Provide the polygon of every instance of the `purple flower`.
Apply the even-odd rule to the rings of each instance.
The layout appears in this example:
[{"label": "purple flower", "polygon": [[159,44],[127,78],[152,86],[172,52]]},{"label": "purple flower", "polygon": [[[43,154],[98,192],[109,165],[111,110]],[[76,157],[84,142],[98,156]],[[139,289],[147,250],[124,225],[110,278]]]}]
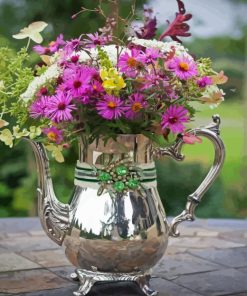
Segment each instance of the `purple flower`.
[{"label": "purple flower", "polygon": [[81,45],[83,44],[81,40],[79,38],[77,39],[72,39],[69,41],[67,41],[64,47],[64,50],[67,56],[68,55],[72,53],[72,52],[78,50]]},{"label": "purple flower", "polygon": [[183,56],[178,56],[180,57],[175,57],[170,60],[167,64],[169,69],[170,70],[175,73],[175,75],[181,79],[182,80],[187,80],[192,77],[198,75],[197,66],[194,60],[191,58]]},{"label": "purple flower", "polygon": [[108,120],[116,119],[120,118],[123,114],[125,110],[125,106],[124,108],[123,103],[120,98],[110,95],[106,95],[103,100],[99,101],[96,105],[96,108],[99,114],[100,115],[104,118]]},{"label": "purple flower", "polygon": [[67,43],[64,41],[64,37],[63,34],[61,34],[57,37],[56,41],[52,41],[49,45],[49,50],[50,48],[51,53],[53,53],[57,52],[59,48],[65,45]]},{"label": "purple flower", "polygon": [[197,80],[197,84],[200,88],[204,88],[208,85],[212,85],[213,82],[211,78],[207,76],[205,76]]},{"label": "purple flower", "polygon": [[46,113],[48,104],[49,97],[45,96],[41,96],[33,102],[29,108],[30,117],[35,118],[35,119],[41,117],[46,117]]},{"label": "purple flower", "polygon": [[87,34],[85,35],[89,38],[83,40],[84,43],[86,48],[95,48],[95,47],[104,45],[108,43],[108,42],[112,39],[103,35],[99,35],[99,33],[97,32],[93,34]]},{"label": "purple flower", "polygon": [[40,55],[47,55],[51,53],[50,49],[49,47],[45,47],[40,45],[36,45],[34,46],[33,47],[33,51],[34,51]]},{"label": "purple flower", "polygon": [[69,121],[73,119],[71,112],[76,109],[75,105],[70,102],[72,102],[72,98],[70,94],[66,94],[63,92],[57,92],[55,95],[50,97],[46,111],[46,114],[48,118],[57,123],[63,121]]},{"label": "purple flower", "polygon": [[64,140],[63,139],[62,131],[57,129],[57,128],[53,126],[49,128],[44,128],[43,131],[44,134],[47,135],[48,139],[53,142],[56,142],[56,144],[62,144],[60,143]]},{"label": "purple flower", "polygon": [[146,5],[144,5],[144,22],[143,26],[136,31],[135,32],[138,38],[145,39],[152,39],[156,35],[157,27],[157,22],[156,17],[153,16],[153,9],[149,7]]},{"label": "purple flower", "polygon": [[151,64],[157,60],[158,58],[162,57],[161,53],[159,49],[151,48],[147,48],[145,52],[146,53],[141,53],[140,56],[140,60],[145,64]]},{"label": "purple flower", "polygon": [[140,111],[145,108],[147,107],[147,103],[148,102],[144,101],[144,97],[140,94],[139,93],[135,93],[129,97],[130,105],[129,103],[126,107],[125,117],[132,120],[137,119],[139,116],[140,118]]},{"label": "purple flower", "polygon": [[181,133],[185,130],[185,126],[183,124],[184,122],[188,122],[189,121],[188,110],[186,109],[182,106],[171,105],[162,116],[162,120],[161,123],[162,129],[168,128],[174,133]]},{"label": "purple flower", "polygon": [[72,66],[68,68],[64,71],[64,75],[63,77],[64,83],[62,84],[62,88],[69,91],[72,97],[77,98],[81,96],[91,92],[94,90],[90,83],[94,77],[98,78],[98,73],[96,69],[84,66],[80,66],[72,65]]},{"label": "purple flower", "polygon": [[121,55],[120,55],[119,59],[118,66],[123,73],[127,76],[134,78],[137,74],[143,67],[140,56],[140,50],[139,50],[132,48],[130,52],[131,53],[126,52]]}]

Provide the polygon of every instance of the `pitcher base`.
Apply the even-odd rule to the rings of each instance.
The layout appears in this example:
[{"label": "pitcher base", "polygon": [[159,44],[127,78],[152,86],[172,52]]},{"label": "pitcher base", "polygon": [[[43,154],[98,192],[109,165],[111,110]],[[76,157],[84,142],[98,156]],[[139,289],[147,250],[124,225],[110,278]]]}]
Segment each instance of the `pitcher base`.
[{"label": "pitcher base", "polygon": [[82,269],[77,269],[75,272],[71,274],[71,279],[80,281],[80,285],[79,290],[73,293],[76,296],[83,296],[88,294],[91,290],[94,284],[100,282],[123,282],[125,281],[130,282],[135,282],[146,296],[153,296],[158,295],[158,292],[151,289],[150,286],[150,275],[142,273],[129,273],[125,274],[121,273],[107,273],[95,271],[90,271]]}]

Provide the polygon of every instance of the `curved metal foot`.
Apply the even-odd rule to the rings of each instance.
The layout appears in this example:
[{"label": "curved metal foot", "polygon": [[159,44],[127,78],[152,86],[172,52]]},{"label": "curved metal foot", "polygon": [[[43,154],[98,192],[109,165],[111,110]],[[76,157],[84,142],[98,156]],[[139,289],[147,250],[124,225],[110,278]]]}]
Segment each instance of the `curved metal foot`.
[{"label": "curved metal foot", "polygon": [[150,276],[144,276],[139,278],[138,278],[136,282],[139,286],[145,295],[150,296],[154,296],[158,295],[158,292],[152,289],[151,290],[150,283]]},{"label": "curved metal foot", "polygon": [[79,278],[76,272],[70,274],[70,278],[74,281],[79,281]]}]

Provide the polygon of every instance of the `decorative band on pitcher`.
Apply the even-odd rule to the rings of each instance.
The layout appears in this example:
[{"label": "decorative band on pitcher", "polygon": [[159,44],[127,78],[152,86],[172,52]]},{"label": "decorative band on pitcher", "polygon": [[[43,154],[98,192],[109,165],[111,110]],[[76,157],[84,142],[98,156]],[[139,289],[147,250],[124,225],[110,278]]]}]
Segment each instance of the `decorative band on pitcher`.
[{"label": "decorative band on pitcher", "polygon": [[75,170],[75,177],[74,184],[81,187],[87,187],[91,188],[98,189],[104,184],[110,184],[117,191],[132,190],[139,185],[143,188],[157,187],[157,176],[156,172],[155,163],[153,162],[146,164],[135,164],[131,163],[126,165],[126,160],[122,160],[122,162],[110,164],[108,167],[98,166],[92,166],[87,163],[82,163],[78,160]]}]

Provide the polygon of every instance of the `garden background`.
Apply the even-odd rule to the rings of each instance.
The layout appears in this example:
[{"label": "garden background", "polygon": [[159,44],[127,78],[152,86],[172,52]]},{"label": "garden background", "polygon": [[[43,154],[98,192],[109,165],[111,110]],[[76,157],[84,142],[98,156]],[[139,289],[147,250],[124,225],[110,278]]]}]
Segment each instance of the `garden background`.
[{"label": "garden background", "polygon": [[[226,94],[226,101],[217,108],[213,110],[205,106],[199,106],[201,110],[192,126],[204,125],[210,122],[212,115],[218,113],[222,119],[222,137],[225,143],[227,154],[225,164],[220,177],[206,195],[197,211],[197,217],[222,217],[247,218],[247,212],[247,48],[247,0],[216,0],[212,1],[196,0],[184,1],[188,11],[195,15],[190,23],[193,37],[184,40],[184,44],[197,57],[204,56],[212,57],[217,71],[223,69],[230,80],[224,88]],[[28,0],[0,0],[0,46],[9,46],[17,51],[25,43],[12,39],[11,35],[15,33],[32,22],[42,20],[50,24],[44,34],[46,42],[54,39],[59,33],[63,32],[66,38],[74,38],[85,32],[95,32],[102,23],[102,19],[92,13],[84,13],[75,20],[71,20],[71,15],[80,10],[81,5],[92,8],[97,4],[96,0],[91,1],[87,0],[42,0],[38,1]],[[11,151],[0,142],[0,217],[19,216],[33,216],[37,214],[36,207],[36,181],[34,156],[27,144],[21,143]],[[187,145],[184,150],[186,158],[182,164],[166,159],[157,162],[159,177],[159,191],[166,208],[168,215],[175,215],[183,208],[188,194],[192,193],[202,180],[210,166],[213,158],[213,148],[205,139],[202,144],[198,144],[194,146]],[[73,184],[74,165],[77,158],[77,147],[72,147],[66,156],[66,162],[62,164],[51,163],[52,173],[58,198],[63,201],[69,200]],[[154,8],[159,24],[165,24],[167,18],[172,20],[177,9],[176,0],[137,0],[137,7],[140,12],[145,2]],[[129,13],[131,0],[120,0],[120,13],[123,17]],[[4,71],[4,64],[0,61],[0,71]],[[37,60],[37,55],[33,54],[33,62]]]}]

